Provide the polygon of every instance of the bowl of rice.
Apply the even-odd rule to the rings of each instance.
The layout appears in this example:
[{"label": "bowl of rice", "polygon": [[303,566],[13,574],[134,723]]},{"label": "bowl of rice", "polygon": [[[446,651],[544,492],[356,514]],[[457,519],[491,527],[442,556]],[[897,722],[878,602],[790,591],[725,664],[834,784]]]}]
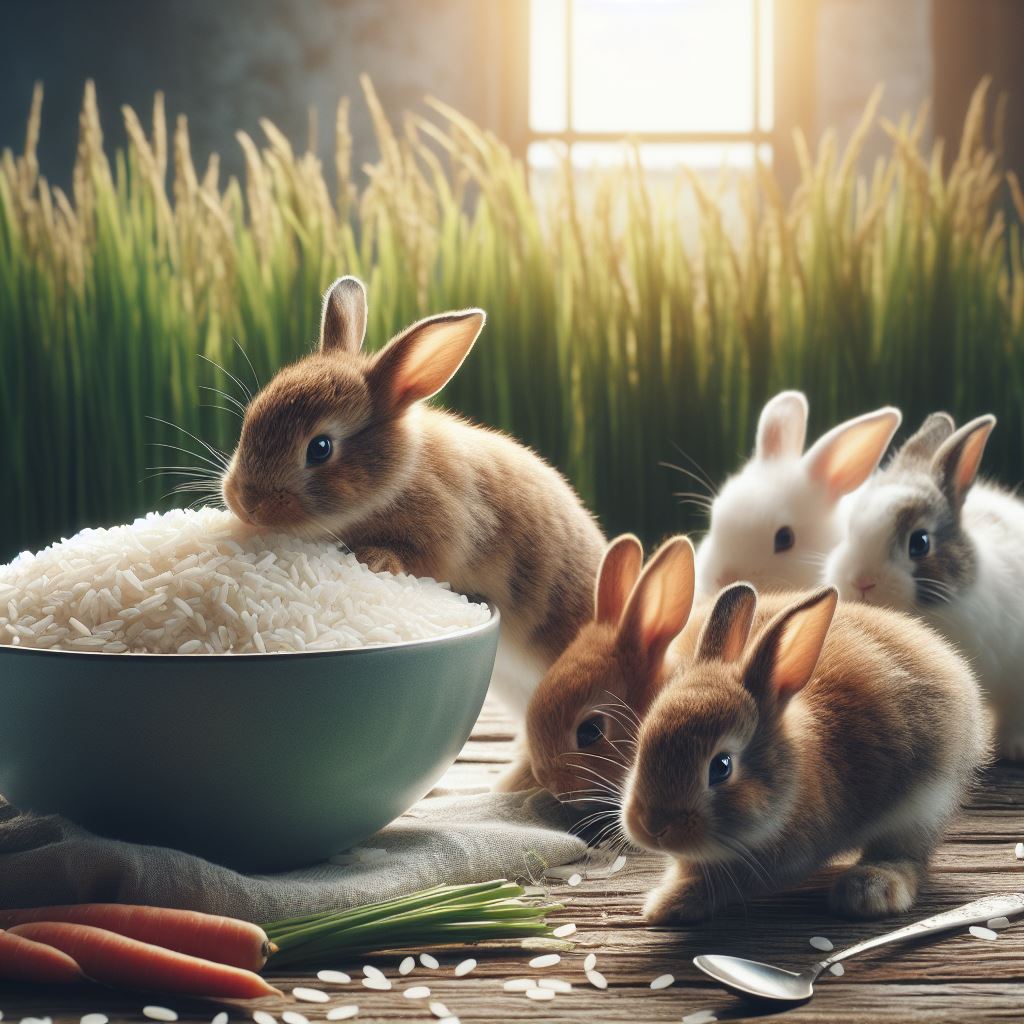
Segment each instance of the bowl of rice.
[{"label": "bowl of rice", "polygon": [[85,531],[35,554],[25,553],[0,569],[0,793],[21,810],[60,814],[100,835],[182,849],[243,871],[281,870],[324,860],[364,840],[426,794],[457,757],[479,715],[493,667],[499,632],[498,611],[432,580],[372,572],[337,546],[255,531],[219,509],[151,514],[127,526]]}]

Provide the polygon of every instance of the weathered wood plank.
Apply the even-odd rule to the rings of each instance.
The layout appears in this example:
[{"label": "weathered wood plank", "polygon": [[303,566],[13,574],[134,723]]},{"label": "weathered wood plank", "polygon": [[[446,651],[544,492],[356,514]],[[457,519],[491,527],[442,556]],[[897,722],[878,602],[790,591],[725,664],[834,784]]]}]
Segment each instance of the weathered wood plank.
[{"label": "weathered wood plank", "polygon": [[[712,951],[772,960],[784,966],[802,967],[820,956],[807,943],[811,935],[826,935],[840,947],[987,893],[1024,890],[1024,863],[1014,858],[1013,843],[1024,839],[1024,766],[999,765],[990,770],[935,859],[934,870],[913,913],[882,923],[846,922],[829,915],[825,896],[838,867],[830,868],[793,891],[729,908],[704,925],[678,929],[647,929],[639,913],[643,899],[664,868],[658,858],[633,854],[622,871],[606,879],[588,878],[580,886],[552,885],[551,894],[567,905],[560,917],[577,923],[576,948],[556,967],[540,972],[527,966],[531,954],[517,949],[472,951],[480,964],[468,978],[455,979],[451,968],[464,954],[446,954],[437,973],[419,968],[388,993],[370,992],[357,983],[332,989],[328,1005],[298,1004],[291,998],[260,1003],[278,1019],[286,1008],[319,1022],[329,1007],[351,1002],[360,1005],[359,1021],[424,1021],[432,1018],[425,1002],[407,1001],[400,992],[411,984],[424,984],[464,1022],[541,1021],[679,1021],[682,1015],[710,1008],[721,1021],[757,1020],[751,1007],[713,987],[691,964],[694,954]],[[898,1022],[1024,1021],[1024,926],[1021,922],[991,943],[963,934],[850,962],[843,978],[826,978],[813,1002],[788,1012],[786,1019],[814,1024],[858,1024]],[[113,1020],[140,1020],[146,997],[82,987],[64,992],[0,985],[0,1007],[5,1019],[50,1016],[55,1024],[73,1024],[86,1012],[102,1012]],[[498,706],[488,703],[472,739],[439,788],[475,792],[488,785],[510,757],[514,728]],[[505,979],[541,975],[571,980],[575,989],[547,1004],[502,991]],[[250,1019],[252,1005],[159,999],[178,1010],[182,1021],[207,1021],[220,1009],[228,1009],[233,1019]],[[593,951],[611,987],[601,993],[585,981],[581,961]],[[311,972],[274,978],[287,993],[296,985],[322,987]],[[649,981],[664,972],[678,979],[671,989],[652,993]],[[372,961],[394,975],[397,957],[376,955]],[[361,960],[335,965],[358,977]]]}]

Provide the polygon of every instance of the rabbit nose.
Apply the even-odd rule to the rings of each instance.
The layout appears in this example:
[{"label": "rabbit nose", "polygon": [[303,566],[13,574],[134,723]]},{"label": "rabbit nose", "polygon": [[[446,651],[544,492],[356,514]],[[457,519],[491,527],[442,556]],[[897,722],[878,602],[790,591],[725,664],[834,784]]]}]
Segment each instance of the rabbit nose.
[{"label": "rabbit nose", "polygon": [[861,599],[866,598],[867,593],[877,585],[877,580],[863,576],[854,580],[852,584],[855,589],[860,592]]}]

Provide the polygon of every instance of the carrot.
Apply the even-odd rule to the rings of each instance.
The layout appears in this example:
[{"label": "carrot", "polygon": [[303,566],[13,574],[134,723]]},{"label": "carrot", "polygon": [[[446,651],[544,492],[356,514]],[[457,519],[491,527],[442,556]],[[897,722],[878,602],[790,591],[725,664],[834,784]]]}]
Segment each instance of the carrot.
[{"label": "carrot", "polygon": [[154,907],[96,903],[0,911],[0,928],[41,921],[54,922],[58,921],[90,925],[171,950],[252,971],[258,971],[264,967],[268,957],[275,949],[262,929],[256,925],[233,918],[196,912]]},{"label": "carrot", "polygon": [[71,956],[46,944],[0,930],[0,979],[38,983],[71,983],[83,981],[84,977],[79,966]]},{"label": "carrot", "polygon": [[92,926],[66,922],[35,922],[14,926],[9,933],[53,946],[74,959],[87,977],[102,984],[174,994],[236,998],[253,998],[282,994],[257,974],[173,951]]}]

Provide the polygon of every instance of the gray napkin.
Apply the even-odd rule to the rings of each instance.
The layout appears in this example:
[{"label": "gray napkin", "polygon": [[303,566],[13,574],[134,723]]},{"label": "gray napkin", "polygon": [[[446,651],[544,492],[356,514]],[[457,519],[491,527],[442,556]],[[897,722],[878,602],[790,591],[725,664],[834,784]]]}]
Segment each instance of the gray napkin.
[{"label": "gray napkin", "polygon": [[574,817],[543,790],[528,793],[439,796],[425,800],[369,840],[345,864],[325,863],[281,874],[247,876],[173,849],[139,845],[98,837],[57,816],[22,815],[0,801],[0,908],[84,902],[116,902],[175,907],[229,915],[259,923],[329,909],[342,909],[394,897],[439,883],[471,883],[495,878],[536,879],[549,867],[573,862],[585,854],[585,842],[567,832]]}]

